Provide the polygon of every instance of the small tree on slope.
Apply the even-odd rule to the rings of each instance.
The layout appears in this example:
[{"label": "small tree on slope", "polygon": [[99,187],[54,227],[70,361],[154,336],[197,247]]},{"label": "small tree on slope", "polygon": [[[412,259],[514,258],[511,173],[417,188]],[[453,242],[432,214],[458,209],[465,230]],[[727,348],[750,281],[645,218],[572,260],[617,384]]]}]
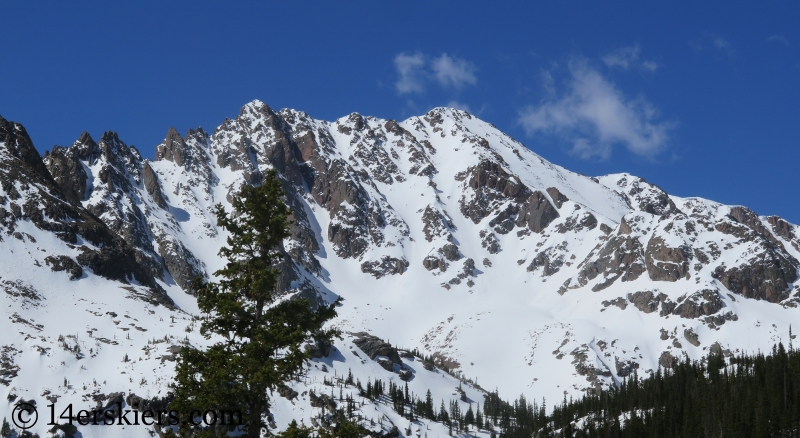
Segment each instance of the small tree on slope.
[{"label": "small tree on slope", "polygon": [[176,380],[171,407],[184,415],[196,410],[241,411],[245,436],[258,437],[265,426],[264,418],[270,406],[268,393],[303,369],[308,356],[300,347],[313,336],[332,337],[336,332],[323,330],[324,323],[335,316],[334,304],[314,310],[307,299],[277,300],[275,292],[279,272],[276,267],[284,255],[280,251],[283,240],[288,236],[289,210],[282,200],[283,194],[276,172],[271,170],[260,187],[246,186],[232,203],[234,212],[229,215],[219,203],[215,208],[219,226],[229,231],[230,236],[219,254],[227,260],[226,267],[214,273],[221,280],[217,283],[195,279],[193,286],[200,310],[205,313],[200,332],[208,339],[214,334],[224,338],[204,351],[188,346],[182,349],[176,367]]}]

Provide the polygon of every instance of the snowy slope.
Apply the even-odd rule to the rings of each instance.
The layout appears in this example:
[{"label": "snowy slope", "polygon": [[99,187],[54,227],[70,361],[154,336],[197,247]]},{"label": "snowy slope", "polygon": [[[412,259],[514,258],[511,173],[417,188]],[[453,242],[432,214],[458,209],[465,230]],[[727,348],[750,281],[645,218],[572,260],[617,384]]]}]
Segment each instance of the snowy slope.
[{"label": "snowy slope", "polygon": [[[9,393],[47,405],[44,394],[94,406],[91,394],[121,391],[149,398],[164,394],[173,369],[168,348],[181,342],[204,343],[190,317],[197,312],[192,297],[182,291],[196,274],[209,276],[223,264],[216,254],[227,236],[217,227],[210,207],[221,202],[226,208],[242,184],[257,184],[266,170],[278,169],[295,215],[278,292],[305,296],[318,303],[344,298],[334,324],[346,333],[368,332],[404,349],[414,348],[508,398],[524,393],[528,399],[557,401],[595,387],[614,384],[637,370],[641,376],[684,356],[698,360],[711,350],[766,350],[779,341],[788,342],[789,326],[797,317],[800,246],[796,227],[776,217],[762,217],[743,207],[725,206],[703,199],[674,197],[628,173],[589,178],[552,164],[492,126],[463,111],[442,108],[399,122],[352,114],[329,123],[292,110],[275,111],[255,100],[213,131],[191,130],[184,138],[171,129],[151,162],[110,132],[96,142],[86,133],[69,148],[55,148],[42,159],[16,145],[27,138],[21,126],[3,121],[3,223],[1,272],[7,318],[3,320],[3,370]],[[353,347],[351,334],[337,343],[332,357],[317,359],[305,381],[293,383],[299,393],[312,389],[326,393],[321,376],[354,374],[359,380],[399,378]],[[93,224],[96,219],[126,243],[119,251],[137,262],[119,272],[102,270],[104,258],[80,255],[113,251],[77,232],[72,242],[46,223]],[[453,399],[458,381],[438,370],[426,371],[413,358],[402,359],[415,373],[408,387],[420,397],[430,388],[436,404]],[[312,409],[304,395],[292,402],[276,395],[273,414],[280,429],[293,418],[311,421]],[[408,427],[386,404],[368,402],[359,409],[368,417]],[[33,219],[36,208],[46,212],[48,203],[70,206],[72,213]],[[82,267],[75,280],[44,258],[59,255],[61,266]],[[15,183],[14,168],[24,169],[38,185]],[[440,425],[419,426],[432,436],[445,434]],[[482,403],[478,390],[465,386],[470,400]],[[103,435],[103,428],[88,427],[84,436]]]}]

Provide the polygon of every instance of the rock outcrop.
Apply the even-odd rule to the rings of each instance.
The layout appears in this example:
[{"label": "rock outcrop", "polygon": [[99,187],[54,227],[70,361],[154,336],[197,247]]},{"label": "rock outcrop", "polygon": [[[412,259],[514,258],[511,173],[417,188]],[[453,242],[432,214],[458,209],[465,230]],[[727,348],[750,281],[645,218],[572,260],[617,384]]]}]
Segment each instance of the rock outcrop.
[{"label": "rock outcrop", "polygon": [[396,348],[387,343],[378,337],[363,332],[354,334],[357,338],[353,340],[353,343],[373,360],[377,357],[386,357],[391,363],[398,364],[402,364],[399,354]]},{"label": "rock outcrop", "polygon": [[[17,220],[29,220],[38,228],[52,233],[64,242],[74,245],[79,244],[78,236],[92,244],[93,248],[85,245],[78,247],[81,253],[76,260],[81,266],[91,268],[95,274],[127,284],[132,279],[150,288],[157,294],[163,294],[163,289],[154,281],[161,274],[151,269],[153,264],[143,263],[138,251],[134,247],[98,218],[97,214],[71,202],[51,175],[45,162],[34,147],[27,133],[21,125],[0,118],[0,185],[10,201],[16,202],[11,205],[12,215],[5,214],[5,208],[0,208],[0,219],[9,234],[15,231]],[[78,143],[79,149],[74,156],[98,159],[97,151],[88,135],[83,135]],[[50,263],[58,268],[66,267],[74,277],[78,269],[62,259],[54,259]],[[78,179],[63,178],[62,183],[75,193],[80,193],[80,188],[73,185]],[[54,163],[64,164],[57,159],[47,161],[56,168]]]}]

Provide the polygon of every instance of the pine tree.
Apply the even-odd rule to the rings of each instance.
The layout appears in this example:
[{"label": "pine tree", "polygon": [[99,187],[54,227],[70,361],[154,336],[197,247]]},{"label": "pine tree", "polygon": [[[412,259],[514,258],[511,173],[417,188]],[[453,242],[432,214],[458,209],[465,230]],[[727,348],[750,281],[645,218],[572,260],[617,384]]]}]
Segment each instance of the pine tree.
[{"label": "pine tree", "polygon": [[307,299],[276,300],[276,287],[280,272],[276,268],[283,260],[282,241],[289,236],[288,228],[290,211],[282,200],[283,192],[275,170],[266,173],[262,186],[244,186],[239,196],[232,201],[234,211],[229,214],[219,203],[215,209],[218,225],[231,233],[219,254],[228,261],[224,268],[214,273],[220,282],[206,282],[198,277],[192,284],[201,311],[205,314],[200,331],[208,340],[213,335],[223,338],[204,351],[187,345],[182,349],[176,367],[176,384],[173,390],[174,400],[171,408],[185,414],[195,410],[238,411],[242,419],[242,430],[250,437],[258,437],[265,425],[263,418],[270,406],[268,393],[299,372],[306,365],[307,353],[300,346],[313,336],[328,338],[338,333],[323,329],[323,324],[335,316],[334,304],[313,309]]},{"label": "pine tree", "polygon": [[449,416],[447,411],[445,408],[444,402],[442,399],[441,403],[438,417],[438,421],[444,422],[449,424],[450,422]]},{"label": "pine tree", "polygon": [[433,404],[432,395],[429,389],[427,391],[425,400],[424,405],[425,407],[424,414],[427,418],[432,419],[436,418],[433,410]]},{"label": "pine tree", "polygon": [[475,418],[473,410],[471,405],[470,405],[464,417],[464,421],[465,425],[471,425],[475,423]]},{"label": "pine tree", "polygon": [[6,438],[10,437],[12,432],[11,431],[10,424],[8,423],[6,418],[4,418],[2,425],[0,429],[0,437]]},{"label": "pine tree", "polygon": [[297,422],[293,419],[287,429],[282,433],[277,436],[283,438],[313,438],[313,429],[306,426],[298,426]]}]

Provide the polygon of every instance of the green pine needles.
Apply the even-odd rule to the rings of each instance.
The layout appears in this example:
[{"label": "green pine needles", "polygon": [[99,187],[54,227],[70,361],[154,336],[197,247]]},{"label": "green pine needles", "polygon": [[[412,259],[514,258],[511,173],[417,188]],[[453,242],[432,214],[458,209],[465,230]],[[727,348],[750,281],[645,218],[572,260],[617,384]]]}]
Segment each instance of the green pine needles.
[{"label": "green pine needles", "polygon": [[289,236],[290,211],[284,202],[281,182],[274,170],[266,174],[262,186],[244,186],[240,195],[233,200],[233,212],[229,214],[219,203],[215,210],[219,225],[230,233],[227,243],[218,253],[227,260],[226,266],[215,273],[220,282],[206,282],[200,278],[194,279],[193,286],[200,310],[205,313],[200,332],[208,339],[215,335],[223,339],[204,350],[188,346],[182,348],[176,367],[176,380],[171,408],[186,416],[195,411],[204,412],[211,411],[217,416],[217,427],[181,425],[181,435],[215,436],[224,435],[236,428],[219,425],[223,420],[229,425],[241,422],[239,429],[249,437],[260,437],[269,407],[269,393],[300,372],[306,363],[308,355],[300,346],[313,337],[329,338],[338,334],[333,330],[323,330],[324,323],[336,316],[334,304],[314,309],[307,299],[280,299],[276,292],[280,271],[276,268],[286,256],[282,249],[282,241]]}]

